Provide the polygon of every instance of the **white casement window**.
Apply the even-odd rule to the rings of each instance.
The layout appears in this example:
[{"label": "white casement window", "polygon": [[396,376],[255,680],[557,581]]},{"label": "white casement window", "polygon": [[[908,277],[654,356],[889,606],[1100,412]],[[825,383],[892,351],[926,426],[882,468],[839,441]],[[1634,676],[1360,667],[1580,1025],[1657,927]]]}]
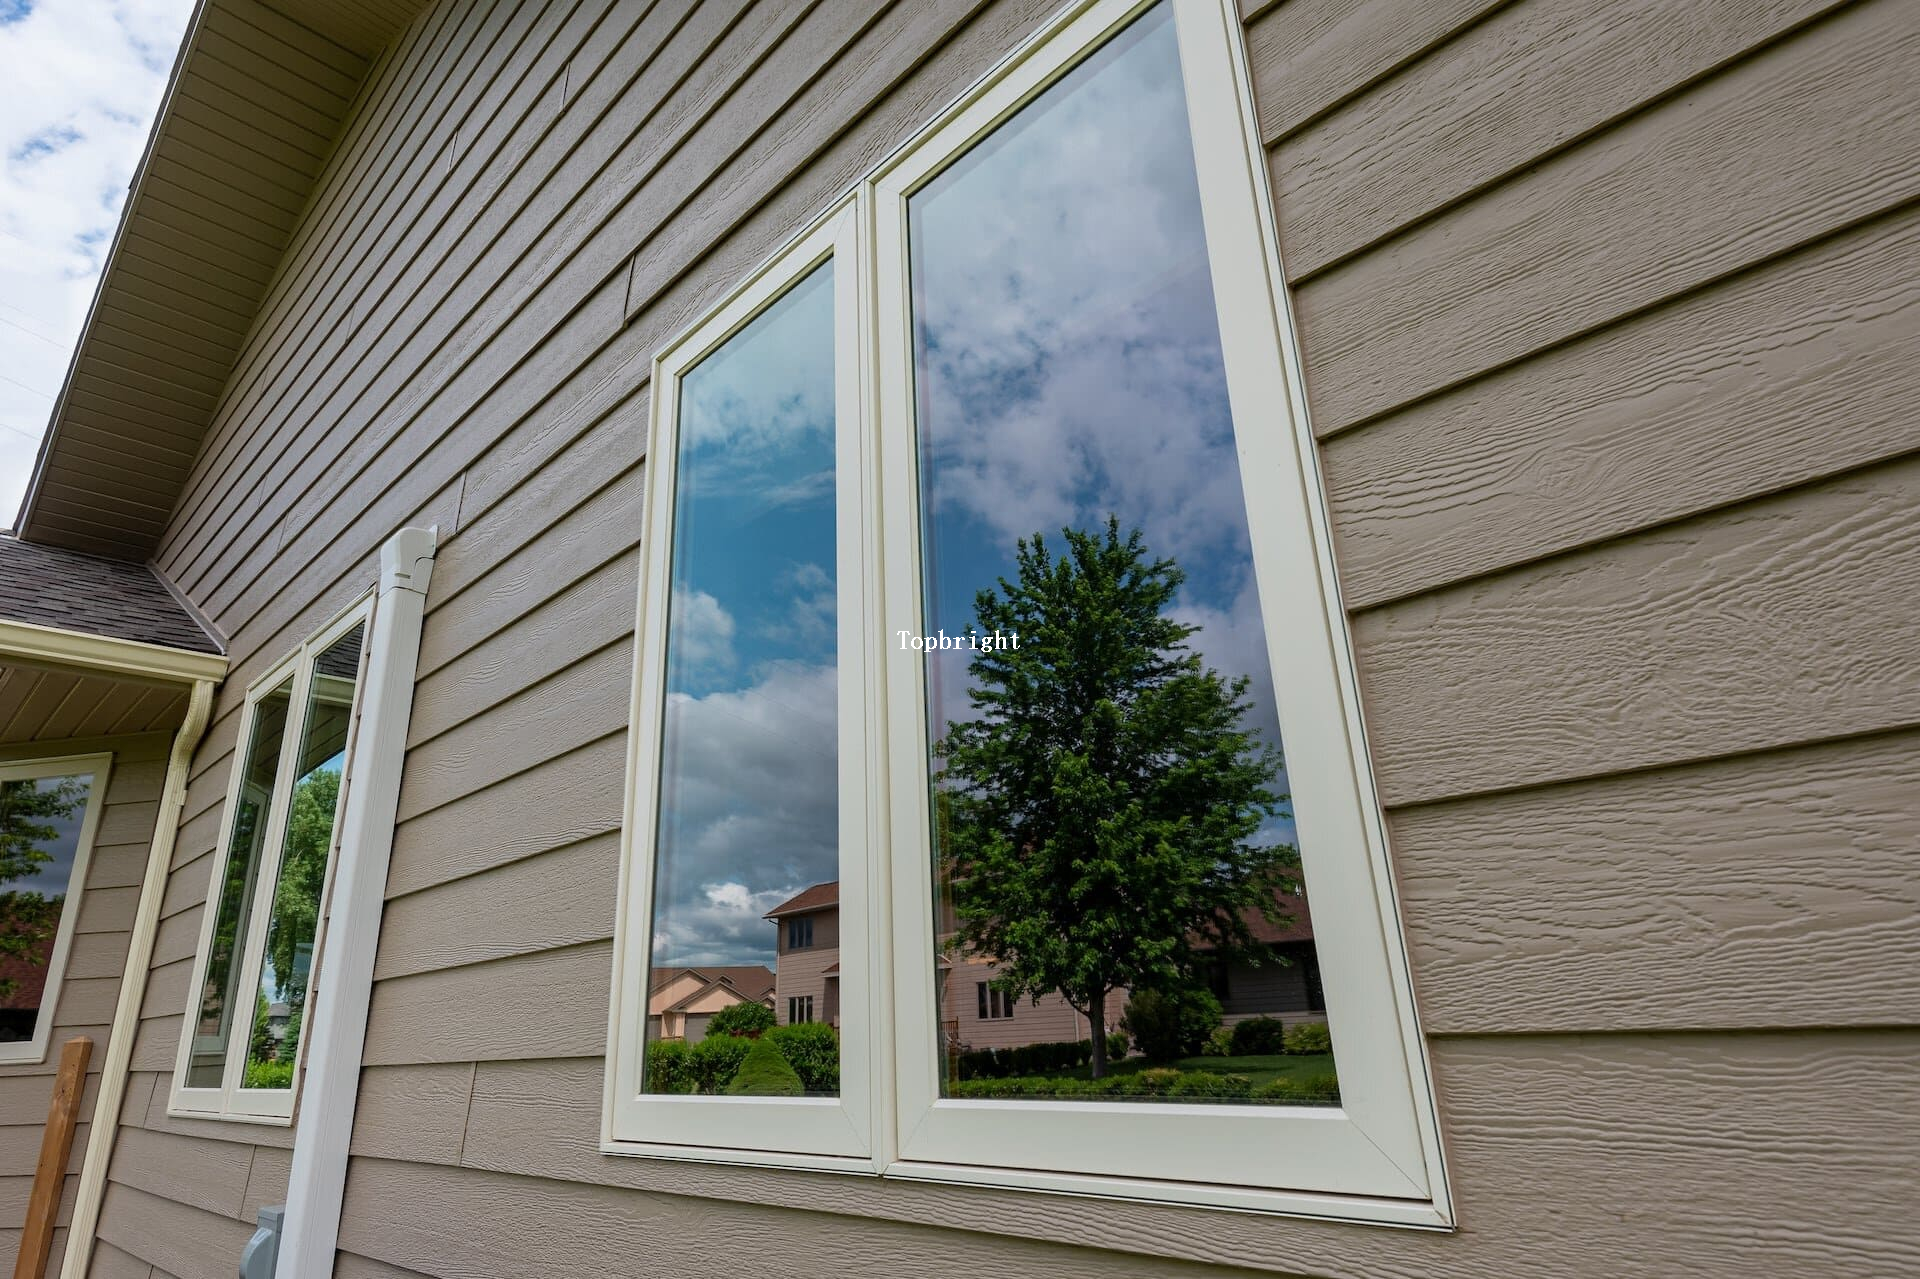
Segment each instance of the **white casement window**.
[{"label": "white casement window", "polygon": [[[1421,1225],[1450,1224],[1427,1062],[1417,1027],[1303,397],[1235,7],[1223,0],[1094,0],[1073,5],[869,176],[823,226],[801,238],[657,362],[626,834],[603,1150],[829,1168],[911,1178]],[[818,1045],[781,1044],[788,1027],[675,1039],[660,1028],[718,981],[794,1001],[841,981],[838,1093],[792,1084]],[[777,922],[802,895],[822,940],[802,950]]]},{"label": "white casement window", "polygon": [[0,762],[0,1066],[36,1063],[45,1060],[65,969],[82,901],[90,855],[109,776],[111,756],[102,754]]},{"label": "white casement window", "polygon": [[245,699],[219,844],[217,848],[171,1096],[173,1113],[284,1124],[291,1121],[323,943],[326,908],[360,720],[360,691],[366,680],[374,599],[360,600],[249,687]]}]

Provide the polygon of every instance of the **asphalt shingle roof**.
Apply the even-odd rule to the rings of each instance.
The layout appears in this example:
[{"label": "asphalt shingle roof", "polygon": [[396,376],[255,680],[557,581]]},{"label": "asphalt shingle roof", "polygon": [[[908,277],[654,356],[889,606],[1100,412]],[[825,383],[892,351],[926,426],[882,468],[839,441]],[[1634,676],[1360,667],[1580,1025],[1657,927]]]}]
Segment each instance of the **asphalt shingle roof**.
[{"label": "asphalt shingle roof", "polygon": [[148,567],[0,536],[0,619],[158,645],[200,653],[217,654],[222,650]]}]

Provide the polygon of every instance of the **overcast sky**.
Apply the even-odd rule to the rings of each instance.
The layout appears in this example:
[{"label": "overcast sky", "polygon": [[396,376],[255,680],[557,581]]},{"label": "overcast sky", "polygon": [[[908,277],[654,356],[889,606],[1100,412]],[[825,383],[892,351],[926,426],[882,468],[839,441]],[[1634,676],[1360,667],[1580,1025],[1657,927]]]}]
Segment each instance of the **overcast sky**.
[{"label": "overcast sky", "polygon": [[0,0],[0,264],[0,528],[13,525],[36,452],[85,316],[192,5],[191,0]]}]

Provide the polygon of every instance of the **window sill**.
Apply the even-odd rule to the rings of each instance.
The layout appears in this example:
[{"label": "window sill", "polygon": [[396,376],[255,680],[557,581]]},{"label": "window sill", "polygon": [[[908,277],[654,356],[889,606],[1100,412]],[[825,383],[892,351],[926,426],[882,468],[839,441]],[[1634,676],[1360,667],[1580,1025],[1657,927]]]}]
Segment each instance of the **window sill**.
[{"label": "window sill", "polygon": [[1156,1205],[1445,1232],[1457,1229],[1451,1217],[1430,1201],[1366,1197],[1307,1191],[1287,1191],[1047,1172],[1034,1170],[898,1160],[883,1167],[871,1159],[614,1140],[606,1140],[598,1147],[604,1156],[664,1160],[743,1168],[841,1174],[891,1182],[969,1186],[992,1190],[1089,1198],[1113,1202]]}]

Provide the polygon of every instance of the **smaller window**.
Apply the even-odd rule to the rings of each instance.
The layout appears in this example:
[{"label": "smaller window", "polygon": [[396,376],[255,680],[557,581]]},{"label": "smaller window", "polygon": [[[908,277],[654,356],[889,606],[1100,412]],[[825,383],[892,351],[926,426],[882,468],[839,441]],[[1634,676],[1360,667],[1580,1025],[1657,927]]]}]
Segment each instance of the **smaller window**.
[{"label": "smaller window", "polygon": [[110,757],[102,755],[0,763],[0,1065],[44,1060],[71,938],[74,932]]},{"label": "smaller window", "polygon": [[811,948],[814,943],[813,916],[800,916],[788,920],[787,929],[787,949],[792,950]]},{"label": "smaller window", "polygon": [[814,1000],[812,995],[788,997],[788,1024],[799,1024],[813,1021]]},{"label": "smaller window", "polygon": [[368,598],[323,630],[248,690],[222,838],[202,926],[197,982],[184,1025],[172,1099],[175,1111],[279,1122],[290,1120],[322,934],[322,918],[346,796],[372,602]]},{"label": "smaller window", "polygon": [[981,1020],[1004,1020],[1013,1018],[1013,997],[992,987],[986,982],[981,982],[977,984],[978,1006],[978,1014]]}]

